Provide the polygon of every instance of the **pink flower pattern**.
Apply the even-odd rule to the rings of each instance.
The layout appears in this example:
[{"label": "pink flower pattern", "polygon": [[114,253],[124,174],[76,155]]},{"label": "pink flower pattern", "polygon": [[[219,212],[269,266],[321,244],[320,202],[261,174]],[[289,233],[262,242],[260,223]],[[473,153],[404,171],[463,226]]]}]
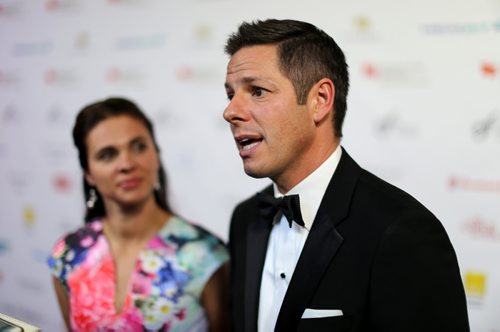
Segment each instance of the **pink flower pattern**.
[{"label": "pink flower pattern", "polygon": [[228,260],[228,253],[222,242],[206,231],[179,218],[175,217],[169,220],[157,236],[153,238],[137,260],[123,308],[117,313],[115,306],[115,266],[108,242],[102,231],[102,223],[98,220],[88,224],[57,242],[47,262],[52,272],[67,290],[70,306],[70,320],[73,331],[142,331],[146,330],[169,331],[185,331],[199,324],[200,318],[205,319],[203,310],[199,301],[204,285],[221,264]]}]

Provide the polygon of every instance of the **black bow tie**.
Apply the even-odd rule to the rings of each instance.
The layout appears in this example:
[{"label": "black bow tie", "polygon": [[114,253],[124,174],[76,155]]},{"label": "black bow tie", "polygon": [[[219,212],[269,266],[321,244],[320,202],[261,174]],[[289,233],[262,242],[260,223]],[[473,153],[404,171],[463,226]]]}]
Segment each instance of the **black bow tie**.
[{"label": "black bow tie", "polygon": [[300,206],[300,202],[299,195],[292,195],[284,196],[280,198],[276,198],[272,196],[261,193],[257,194],[258,201],[258,205],[261,213],[264,218],[272,222],[276,214],[281,211],[288,221],[290,227],[292,227],[292,222],[294,221],[299,225],[304,227],[305,225],[301,215]]}]

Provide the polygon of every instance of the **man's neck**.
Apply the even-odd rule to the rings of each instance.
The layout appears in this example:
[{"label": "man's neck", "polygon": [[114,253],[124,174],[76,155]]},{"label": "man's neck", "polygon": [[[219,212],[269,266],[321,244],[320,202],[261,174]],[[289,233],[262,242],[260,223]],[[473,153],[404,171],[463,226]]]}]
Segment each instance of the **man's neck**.
[{"label": "man's neck", "polygon": [[297,162],[297,166],[290,169],[286,172],[282,174],[279,178],[270,178],[276,185],[280,193],[284,195],[301,182],[311,174],[327,160],[335,151],[339,147],[340,143],[340,139],[336,139],[333,143],[329,145],[327,149],[323,149],[322,151],[318,151],[314,154],[313,158],[305,159],[302,161]]}]

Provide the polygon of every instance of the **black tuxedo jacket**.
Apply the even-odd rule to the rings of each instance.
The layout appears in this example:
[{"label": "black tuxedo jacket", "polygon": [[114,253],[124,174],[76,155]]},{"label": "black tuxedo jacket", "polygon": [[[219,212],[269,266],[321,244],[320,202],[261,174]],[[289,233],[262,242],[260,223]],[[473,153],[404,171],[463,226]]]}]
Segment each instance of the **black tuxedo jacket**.
[{"label": "black tuxedo jacket", "polygon": [[[469,331],[466,301],[455,252],[441,223],[426,208],[405,192],[387,183],[359,167],[344,150],[324,196],[292,277],[279,314],[275,331],[381,331],[385,332],[426,331]],[[271,227],[259,214],[256,195],[236,206],[232,217],[230,230],[232,323],[234,331],[257,331],[257,325],[261,278]],[[305,308],[342,310],[343,315],[335,317],[302,319]],[[272,194],[272,185],[264,189]]]}]

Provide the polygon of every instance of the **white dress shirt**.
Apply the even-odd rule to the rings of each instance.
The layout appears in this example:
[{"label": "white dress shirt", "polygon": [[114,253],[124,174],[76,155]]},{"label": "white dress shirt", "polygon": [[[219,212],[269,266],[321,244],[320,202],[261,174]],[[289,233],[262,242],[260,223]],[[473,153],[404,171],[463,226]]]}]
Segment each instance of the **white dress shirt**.
[{"label": "white dress shirt", "polygon": [[[258,324],[258,331],[263,332],[274,331],[278,315],[289,284],[301,252],[303,248],[317,212],[333,173],[338,165],[341,155],[341,149],[339,145],[329,158],[312,173],[289,191],[286,195],[299,194],[301,213],[306,227],[300,226],[294,222],[290,228],[285,216],[281,215],[280,219],[275,221],[272,228],[268,244],[261,282],[259,303]],[[275,197],[283,197],[274,184],[274,191]]]}]

